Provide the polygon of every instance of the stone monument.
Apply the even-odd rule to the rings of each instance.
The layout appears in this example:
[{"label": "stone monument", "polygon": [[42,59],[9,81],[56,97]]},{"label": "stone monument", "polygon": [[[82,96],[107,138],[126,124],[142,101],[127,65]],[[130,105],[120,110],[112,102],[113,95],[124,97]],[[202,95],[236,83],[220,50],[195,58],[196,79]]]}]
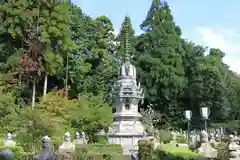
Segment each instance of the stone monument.
[{"label": "stone monument", "polygon": [[16,145],[16,143],[13,139],[12,141],[12,134],[10,133],[8,133],[6,138],[4,142],[4,146],[7,147],[12,147]]},{"label": "stone monument", "polygon": [[40,154],[33,158],[35,159],[32,160],[56,160],[57,156],[55,154],[52,150],[51,145],[51,140],[48,136],[44,136],[46,137],[43,137],[42,142],[42,150]]},{"label": "stone monument", "polygon": [[212,134],[211,132],[210,137],[209,143],[215,144],[216,142],[213,132]]},{"label": "stone monument", "polygon": [[86,136],[84,132],[81,132],[81,136],[78,131],[77,133],[76,131],[76,138],[73,142],[74,145],[81,145],[89,143],[88,142],[86,138]]},{"label": "stone monument", "polygon": [[12,151],[8,149],[4,149],[0,151],[0,160],[14,160],[14,155]]},{"label": "stone monument", "polygon": [[230,156],[229,160],[240,160],[240,154],[239,150],[240,152],[240,147],[236,142],[234,138],[234,135],[230,135],[229,138],[230,136],[230,142],[228,146],[229,152],[229,158]]},{"label": "stone monument", "polygon": [[200,140],[201,144],[197,151],[202,155],[207,158],[216,158],[218,153],[217,149],[214,149],[210,144],[208,138],[208,134],[207,132],[203,130],[200,134]]},{"label": "stone monument", "polygon": [[139,82],[137,85],[136,74],[136,69],[130,62],[129,58],[127,56],[125,63],[121,66],[120,73],[118,80],[115,84],[113,88],[113,98],[115,102],[115,107],[116,111],[114,114],[114,121],[109,130],[108,135],[108,139],[110,144],[120,144],[123,148],[125,156],[126,155],[130,154],[130,149],[133,152],[138,150],[138,141],[145,137],[144,133],[145,129],[140,121],[141,115],[138,111],[138,105],[141,100],[143,100],[143,91]]},{"label": "stone monument", "polygon": [[64,137],[64,141],[65,140],[61,146],[59,146],[59,152],[62,153],[70,153],[74,152],[75,148],[74,144],[71,142],[71,136],[69,132],[66,132]]}]

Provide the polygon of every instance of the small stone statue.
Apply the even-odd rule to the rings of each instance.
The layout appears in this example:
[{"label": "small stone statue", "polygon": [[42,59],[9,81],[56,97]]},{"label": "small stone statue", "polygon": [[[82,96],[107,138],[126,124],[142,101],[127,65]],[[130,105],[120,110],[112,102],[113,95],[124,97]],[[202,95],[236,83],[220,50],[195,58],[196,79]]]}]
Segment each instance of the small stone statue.
[{"label": "small stone statue", "polygon": [[14,160],[14,155],[12,151],[8,149],[3,149],[5,150],[1,150],[0,153],[0,160]]},{"label": "small stone statue", "polygon": [[208,139],[208,134],[207,132],[203,130],[200,134],[200,140],[201,144],[197,151],[205,157],[208,158],[215,158],[217,157],[217,153],[218,153],[216,149],[212,148],[212,147],[209,142]]},{"label": "small stone statue", "polygon": [[209,142],[215,144],[216,143],[215,138],[213,133],[210,134],[210,138]]},{"label": "small stone statue", "polygon": [[6,138],[4,142],[4,146],[7,147],[12,147],[16,145],[16,142],[12,140],[12,134],[10,133],[8,133]]},{"label": "small stone statue", "polygon": [[43,137],[42,142],[42,150],[40,154],[34,157],[34,160],[56,160],[56,156],[52,150],[51,145],[51,140],[48,136],[44,136],[46,137]]},{"label": "small stone statue", "polygon": [[80,135],[79,132],[76,132],[76,138],[73,142],[74,145],[81,145],[82,144],[80,139]]},{"label": "small stone statue", "polygon": [[222,141],[221,140],[221,136],[218,131],[217,131],[214,137],[215,137],[215,141],[218,142]]},{"label": "small stone statue", "polygon": [[87,144],[88,143],[85,132],[81,132],[80,139],[82,144]]},{"label": "small stone statue", "polygon": [[176,134],[173,130],[171,133],[171,137],[173,141],[174,140],[175,142],[176,138]]},{"label": "small stone statue", "polygon": [[59,152],[62,153],[71,153],[75,150],[75,146],[74,145],[71,141],[71,137],[69,132],[65,133],[64,141],[65,140],[61,146],[59,148]]},{"label": "small stone statue", "polygon": [[233,134],[234,142],[235,140],[238,145],[240,140],[236,131],[235,130]]}]

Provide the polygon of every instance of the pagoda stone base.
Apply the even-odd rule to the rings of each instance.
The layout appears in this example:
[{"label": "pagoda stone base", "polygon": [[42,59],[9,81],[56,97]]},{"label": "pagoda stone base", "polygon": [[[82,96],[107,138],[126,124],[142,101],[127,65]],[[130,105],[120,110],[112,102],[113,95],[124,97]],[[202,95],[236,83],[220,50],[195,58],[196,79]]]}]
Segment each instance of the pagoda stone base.
[{"label": "pagoda stone base", "polygon": [[114,134],[108,134],[108,140],[109,144],[118,144],[122,146],[123,150],[123,155],[126,156],[131,156],[131,155],[135,157],[137,157],[138,151],[138,141],[143,139],[146,138],[142,135],[127,135],[123,133],[124,134],[116,133]]}]

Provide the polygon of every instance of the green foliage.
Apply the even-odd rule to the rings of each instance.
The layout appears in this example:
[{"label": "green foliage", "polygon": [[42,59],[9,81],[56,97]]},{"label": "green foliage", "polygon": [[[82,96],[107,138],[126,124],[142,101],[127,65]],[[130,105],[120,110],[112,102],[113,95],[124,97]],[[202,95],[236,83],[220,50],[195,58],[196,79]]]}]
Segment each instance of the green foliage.
[{"label": "green foliage", "polygon": [[171,140],[172,139],[171,136],[170,132],[169,132],[165,130],[159,130],[159,134],[158,132],[160,140],[161,141],[164,143],[169,143]]},{"label": "green foliage", "polygon": [[[200,118],[199,108],[208,106],[211,110],[210,125],[220,124],[230,131],[239,131],[240,112],[239,108],[240,98],[240,76],[229,70],[228,66],[223,62],[224,53],[220,49],[210,48],[208,56],[205,48],[181,38],[181,29],[175,22],[168,4],[157,0],[153,1],[146,18],[140,26],[144,33],[140,35],[135,35],[131,23],[131,17],[125,16],[119,36],[115,37],[113,24],[107,16],[101,16],[93,18],[84,14],[80,7],[65,1],[35,1],[21,0],[17,1],[2,1],[0,7],[0,84],[1,88],[0,95],[0,128],[2,132],[13,132],[17,134],[16,141],[27,151],[37,152],[40,148],[39,141],[44,134],[52,137],[55,148],[59,145],[64,132],[69,131],[83,130],[89,135],[90,141],[105,143],[105,138],[102,139],[93,135],[103,129],[107,129],[113,119],[110,94],[113,83],[116,79],[119,65],[117,58],[122,57],[128,52],[133,57],[131,61],[136,66],[139,80],[144,88],[145,96],[144,103],[141,107],[143,112],[143,122],[149,132],[154,132],[154,125],[157,129],[180,128],[186,128],[183,114],[184,110],[191,109],[195,118],[191,121],[192,126],[202,128],[204,127]],[[25,66],[30,66],[30,70],[37,68],[36,86],[32,92],[32,79],[24,79],[25,75],[19,72],[25,69],[21,64],[24,54],[29,56]],[[170,133],[160,129],[160,140],[167,144],[171,139]],[[33,96],[36,96],[36,104],[34,109],[30,109],[29,105]],[[124,34],[128,29],[129,46],[125,47]],[[68,88],[68,98],[61,90],[64,86]],[[36,37],[40,42],[43,48],[33,44]],[[182,137],[177,138],[177,142],[185,142]],[[99,159],[104,157],[94,152],[88,154],[98,155]],[[43,90],[43,84],[48,85]],[[55,93],[54,88],[60,90]],[[41,96],[47,92],[47,96]]]},{"label": "green foliage", "polygon": [[224,143],[224,142],[220,144],[218,148],[218,151],[217,160],[224,160],[229,159],[229,156],[228,143]]},{"label": "green foliage", "polygon": [[[158,160],[159,159],[180,160],[207,160],[207,158],[202,157],[202,156],[195,152],[190,151],[188,148],[180,147],[176,147],[175,145],[171,144],[161,144],[159,148],[155,151],[155,154]],[[226,143],[221,143],[218,149],[218,155],[216,159],[217,160],[224,160],[229,159],[227,146]]]},{"label": "green foliage", "polygon": [[153,126],[156,121],[158,121],[159,116],[158,118],[158,116],[150,106],[148,106],[148,108],[146,110],[142,109],[141,108],[140,112],[142,116],[141,121],[143,124],[147,132],[148,133],[152,135],[156,132],[155,131],[154,126]]},{"label": "green foliage", "polygon": [[91,139],[91,140],[93,143],[104,144],[108,144],[108,137],[104,135],[94,135]]},{"label": "green foliage", "polygon": [[187,149],[189,148],[176,147],[176,145],[168,144],[163,144],[155,151],[156,157],[159,159],[183,160],[207,160],[207,159],[196,153],[189,150]]},{"label": "green foliage", "polygon": [[15,102],[15,98],[13,93],[7,92],[3,92],[3,90],[0,90],[0,115],[1,117],[0,122],[0,126],[2,131],[7,132],[16,131],[17,127],[18,127],[17,122],[16,124],[18,117],[17,119],[17,114],[19,109],[17,105],[13,102]]},{"label": "green foliage", "polygon": [[[28,159],[29,155],[30,154],[28,154],[25,152],[24,152],[23,148],[19,146],[14,146],[16,147],[11,147],[7,148],[10,149],[14,154],[14,160],[19,160]],[[6,148],[4,146],[0,146],[0,151],[4,149]]]},{"label": "green foliage", "polygon": [[154,149],[154,145],[151,141],[145,140],[140,140],[139,142],[138,140],[139,154],[138,156],[140,160],[152,160],[153,158]]},{"label": "green foliage", "polygon": [[110,106],[103,100],[102,96],[85,95],[81,95],[83,96],[80,96],[77,102],[78,104],[76,108],[71,108],[73,109],[69,110],[71,113],[71,117],[70,115],[69,119],[73,128],[80,129],[86,131],[87,133],[90,137],[101,130],[107,128],[112,122],[113,117],[112,116],[112,110]]},{"label": "green foliage", "polygon": [[80,146],[80,148],[76,148],[76,150],[73,156],[81,159],[106,160],[122,160],[123,158],[122,149],[120,146],[114,145],[105,145],[97,144],[94,144],[90,145]]},{"label": "green foliage", "polygon": [[184,73],[183,62],[182,58],[184,54],[184,50],[183,50],[180,36],[176,31],[176,26],[173,20],[169,6],[167,4],[163,5],[159,0],[153,0],[152,5],[150,9],[146,18],[141,25],[141,29],[145,32],[141,35],[137,45],[141,54],[136,60],[136,64],[139,68],[139,72],[141,81],[145,88],[147,102],[153,105],[154,109],[159,111],[161,114],[161,127],[168,125],[179,125],[176,123],[181,123],[181,116],[183,111],[180,107],[178,99],[182,96],[182,92],[185,86],[185,80]]},{"label": "green foliage", "polygon": [[187,143],[187,140],[185,136],[181,135],[177,135],[176,138],[177,143]]}]

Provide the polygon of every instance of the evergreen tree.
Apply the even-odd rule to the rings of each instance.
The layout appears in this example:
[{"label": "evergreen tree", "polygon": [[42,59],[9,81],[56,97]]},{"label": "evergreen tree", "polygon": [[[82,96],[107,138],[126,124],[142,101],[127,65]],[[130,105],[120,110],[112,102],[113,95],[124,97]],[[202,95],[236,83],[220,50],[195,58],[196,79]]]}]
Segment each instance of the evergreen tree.
[{"label": "evergreen tree", "polygon": [[143,52],[139,58],[137,62],[139,69],[142,83],[146,89],[146,103],[151,103],[155,108],[155,109],[159,110],[164,118],[162,119],[163,124],[170,123],[173,125],[180,123],[178,116],[182,115],[183,111],[179,103],[180,98],[182,95],[182,91],[185,86],[184,70],[183,65],[182,58],[184,55],[184,51],[182,47],[179,32],[176,31],[178,30],[173,20],[170,9],[167,3],[163,3],[158,0],[153,0],[151,7],[145,20],[141,25],[141,28],[146,32],[140,36],[141,41],[137,43],[141,44],[137,46],[141,49],[136,49],[140,52]]}]

